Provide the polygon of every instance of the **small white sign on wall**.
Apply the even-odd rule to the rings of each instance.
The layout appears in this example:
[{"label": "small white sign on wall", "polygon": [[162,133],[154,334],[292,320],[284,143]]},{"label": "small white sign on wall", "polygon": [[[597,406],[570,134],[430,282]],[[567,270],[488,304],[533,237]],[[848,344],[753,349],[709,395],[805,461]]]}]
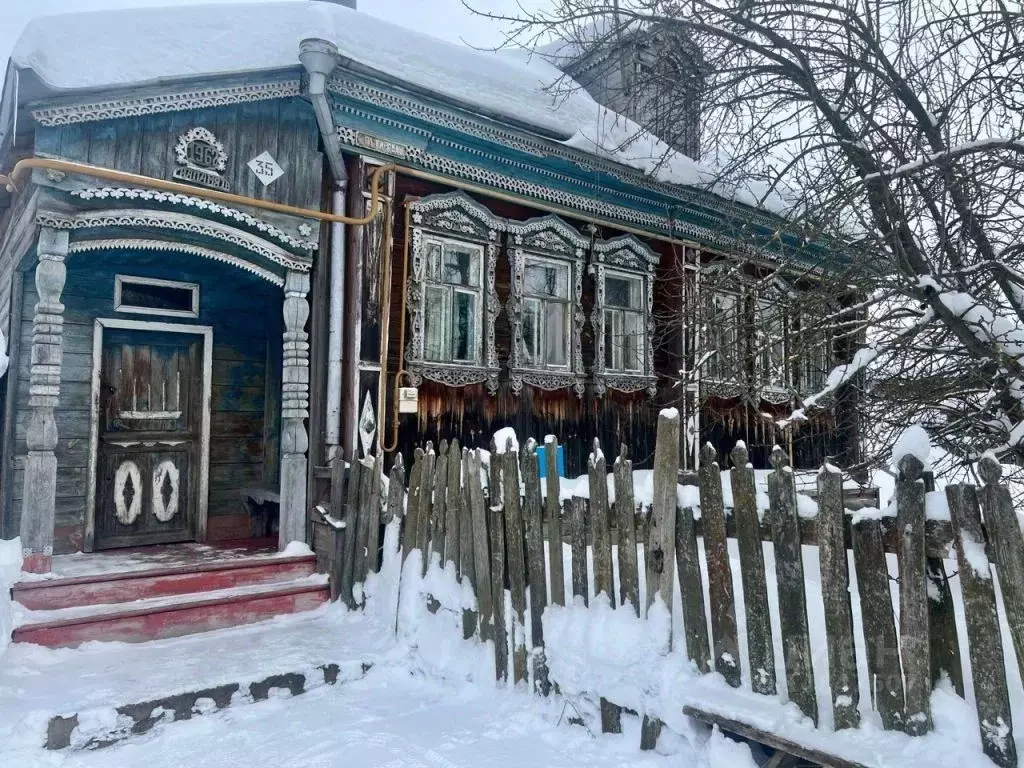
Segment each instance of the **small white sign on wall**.
[{"label": "small white sign on wall", "polygon": [[254,158],[250,160],[247,164],[250,169],[260,180],[264,186],[268,186],[283,175],[284,171],[269,152],[265,151]]}]

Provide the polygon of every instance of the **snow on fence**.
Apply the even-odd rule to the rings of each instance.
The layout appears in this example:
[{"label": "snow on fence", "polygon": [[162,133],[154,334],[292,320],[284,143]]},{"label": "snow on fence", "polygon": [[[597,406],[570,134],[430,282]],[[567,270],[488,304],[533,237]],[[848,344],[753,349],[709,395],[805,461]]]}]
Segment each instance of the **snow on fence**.
[{"label": "snow on fence", "polygon": [[[331,536],[316,548],[326,552],[333,593],[355,607],[362,603],[361,584],[379,565],[382,525],[395,524],[403,564],[416,549],[424,574],[431,560],[449,567],[474,594],[473,609],[463,611],[463,636],[493,642],[496,679],[527,682],[545,696],[551,688],[544,652],[544,607],[588,601],[591,591],[646,617],[656,602],[672,607],[674,587],[680,590],[686,654],[701,673],[716,672],[735,689],[745,674],[754,693],[775,696],[782,673],[788,698],[817,726],[819,715],[808,620],[808,599],[801,546],[817,546],[824,619],[834,729],[857,728],[861,713],[850,581],[851,556],[859,599],[871,702],[885,729],[920,736],[933,729],[929,696],[943,675],[964,695],[960,647],[968,647],[983,751],[999,766],[1017,766],[998,616],[1004,611],[1018,663],[1024,661],[1024,538],[997,460],[985,457],[979,465],[984,486],[958,485],[947,487],[948,521],[926,515],[926,495],[933,490],[930,474],[913,454],[901,458],[895,496],[896,516],[871,511],[845,512],[840,471],[826,464],[817,475],[817,516],[800,517],[794,476],[784,452],[776,447],[768,479],[768,510],[758,510],[755,476],[742,443],[731,452],[732,509],[725,509],[719,457],[706,445],[693,489],[678,487],[678,416],[665,411],[659,419],[651,507],[636,503],[631,463],[623,452],[614,462],[612,484],[608,481],[605,458],[597,444],[589,462],[589,498],[563,498],[556,469],[557,443],[547,442],[545,479],[540,477],[536,444],[492,446],[490,451],[460,449],[457,441],[417,450],[407,483],[400,455],[385,484],[372,459],[334,468],[329,510],[321,510]],[[685,712],[820,762],[823,754],[689,706]],[[967,638],[959,638],[944,560],[955,558],[958,563]],[[768,605],[772,584],[776,586],[783,669],[778,671]],[[620,706],[601,698],[601,728],[612,733],[620,730]],[[743,613],[738,620],[729,542],[736,539]],[[898,611],[893,607],[887,552],[898,557]],[[653,748],[661,724],[646,717],[641,732],[642,747]],[[774,545],[775,579],[766,577],[763,541]],[[739,627],[745,627],[748,670],[741,669]],[[1000,603],[993,585],[993,566],[999,576]],[[830,757],[825,765],[857,765]]]}]

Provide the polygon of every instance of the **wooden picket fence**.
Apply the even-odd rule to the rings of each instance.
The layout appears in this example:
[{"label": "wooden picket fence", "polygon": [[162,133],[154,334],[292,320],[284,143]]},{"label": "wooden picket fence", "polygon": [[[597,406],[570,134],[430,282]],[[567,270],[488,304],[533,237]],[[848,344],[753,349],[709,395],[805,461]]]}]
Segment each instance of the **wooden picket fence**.
[{"label": "wooden picket fence", "polygon": [[[530,439],[518,453],[510,444],[504,452],[461,449],[456,441],[416,450],[407,482],[401,456],[396,457],[385,496],[373,459],[334,468],[329,509],[321,509],[327,538],[316,547],[325,552],[334,595],[356,607],[353,585],[378,568],[382,526],[399,518],[402,562],[417,548],[425,568],[435,555],[473,587],[478,609],[464,616],[464,635],[494,642],[496,679],[529,682],[545,696],[551,688],[545,660],[542,616],[545,606],[604,592],[613,604],[630,605],[639,617],[658,599],[671,607],[674,588],[680,588],[686,654],[702,673],[717,672],[736,689],[745,675],[754,693],[776,695],[778,674],[785,674],[789,699],[814,723],[818,722],[802,545],[818,547],[833,721],[836,730],[860,725],[860,701],[855,647],[864,642],[873,707],[885,728],[919,736],[931,730],[930,694],[939,676],[946,675],[962,697],[964,688],[959,639],[944,561],[956,554],[983,751],[999,766],[1017,766],[992,570],[998,573],[1002,601],[1018,663],[1024,660],[1024,538],[998,463],[987,457],[979,464],[984,486],[954,485],[945,489],[952,521],[926,520],[925,503],[932,479],[913,455],[903,458],[896,486],[896,517],[845,513],[840,471],[826,464],[817,475],[818,516],[810,519],[798,516],[795,479],[783,451],[775,449],[768,481],[769,508],[762,521],[757,510],[755,477],[742,444],[731,452],[732,513],[724,508],[719,459],[711,445],[704,448],[695,482],[699,486],[700,516],[677,503],[679,422],[668,413],[659,418],[655,458],[653,503],[648,510],[635,505],[632,466],[624,451],[613,463],[615,504],[608,504],[606,461],[597,444],[589,462],[590,497],[560,501],[560,482],[556,469],[557,443],[546,444],[546,494],[542,494],[536,443]],[[706,711],[685,707],[687,713],[783,751],[827,765],[857,766]],[[776,670],[762,541],[773,542],[784,670]],[[750,668],[742,670],[728,538],[736,538]],[[854,629],[849,573],[851,556],[861,605],[863,641]],[[893,609],[886,552],[898,555],[899,617]],[[602,730],[619,732],[621,709],[601,698]],[[661,724],[645,717],[640,746],[652,749]],[[703,538],[708,584],[703,583],[697,543]],[[507,626],[503,594],[509,590],[512,626]],[[588,582],[587,549],[592,549],[593,591]],[[617,545],[618,590],[613,577],[613,543]],[[646,594],[640,594],[641,552],[645,570]],[[564,560],[562,542],[570,544],[571,557]],[[571,575],[571,593],[565,594],[565,574]]]}]

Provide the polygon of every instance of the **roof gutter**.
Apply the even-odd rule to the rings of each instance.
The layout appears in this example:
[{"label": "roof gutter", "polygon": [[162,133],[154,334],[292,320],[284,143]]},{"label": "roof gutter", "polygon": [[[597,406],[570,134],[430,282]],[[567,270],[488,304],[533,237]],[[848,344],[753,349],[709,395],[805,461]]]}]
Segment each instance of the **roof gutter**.
[{"label": "roof gutter", "polygon": [[[330,463],[339,457],[341,449],[342,396],[344,320],[345,275],[347,267],[346,239],[346,224],[336,221],[330,224],[329,249],[329,296],[325,427],[326,457]],[[311,102],[334,181],[330,204],[332,213],[344,215],[347,197],[348,176],[343,157],[336,139],[335,126],[326,91],[327,80],[338,64],[338,50],[334,44],[323,39],[307,38],[300,43],[299,58],[308,75],[306,93]]]}]

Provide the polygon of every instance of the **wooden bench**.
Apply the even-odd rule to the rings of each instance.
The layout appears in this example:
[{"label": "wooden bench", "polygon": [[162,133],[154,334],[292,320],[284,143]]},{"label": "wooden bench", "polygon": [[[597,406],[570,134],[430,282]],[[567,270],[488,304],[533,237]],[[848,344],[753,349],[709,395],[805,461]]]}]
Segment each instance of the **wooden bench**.
[{"label": "wooden bench", "polygon": [[763,768],[783,768],[791,764],[796,760],[802,760],[828,768],[869,768],[860,763],[832,756],[818,750],[798,744],[789,740],[729,718],[701,710],[691,706],[683,706],[683,714],[713,726],[717,725],[722,731],[737,735],[744,739],[762,744],[775,750],[775,754]]}]

